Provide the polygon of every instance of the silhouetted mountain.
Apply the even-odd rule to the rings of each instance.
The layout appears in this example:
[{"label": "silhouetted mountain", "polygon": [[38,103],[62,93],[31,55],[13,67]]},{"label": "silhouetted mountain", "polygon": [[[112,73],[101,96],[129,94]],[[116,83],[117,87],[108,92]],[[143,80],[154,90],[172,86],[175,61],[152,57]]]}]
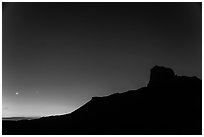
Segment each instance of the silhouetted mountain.
[{"label": "silhouetted mountain", "polygon": [[173,70],[172,69],[158,66],[156,66],[152,68],[151,71],[150,76],[150,80],[148,84],[148,87],[153,86],[160,86],[158,87],[164,86],[173,85],[173,84],[175,81],[177,77],[176,76]]},{"label": "silhouetted mountain", "polygon": [[38,117],[3,117],[2,120],[7,121],[13,121],[26,120],[30,120],[40,118]]},{"label": "silhouetted mountain", "polygon": [[141,135],[162,134],[202,134],[202,84],[201,80],[195,77],[177,76],[172,69],[158,66],[154,66],[151,70],[150,80],[148,86],[137,90],[133,90],[122,93],[117,93],[109,96],[101,97],[94,97],[84,105],[70,114],[65,115],[48,117],[32,120],[24,120],[15,122],[13,121],[3,121],[3,134],[76,134],[95,134],[99,135],[106,134],[113,134],[117,135],[122,134],[143,134]]}]

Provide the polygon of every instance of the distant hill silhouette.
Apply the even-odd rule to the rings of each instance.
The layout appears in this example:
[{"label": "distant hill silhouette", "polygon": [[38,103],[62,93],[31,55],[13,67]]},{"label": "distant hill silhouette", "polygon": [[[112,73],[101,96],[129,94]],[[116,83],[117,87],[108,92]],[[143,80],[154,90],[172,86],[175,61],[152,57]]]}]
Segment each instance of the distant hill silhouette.
[{"label": "distant hill silhouette", "polygon": [[103,97],[93,97],[89,102],[70,114],[58,116],[45,117],[43,118],[33,120],[11,121],[3,121],[3,134],[27,134],[36,135],[45,134],[49,135],[68,134],[72,134],[81,135],[79,134],[106,135],[134,134],[141,135],[179,135],[202,134],[202,81],[196,77],[177,76],[172,69],[158,66],[151,69],[150,80],[147,86],[136,90],[132,90],[122,93],[118,93]]},{"label": "distant hill silhouette", "polygon": [[26,120],[30,120],[39,118],[41,117],[3,117],[2,120],[9,121],[13,121]]}]

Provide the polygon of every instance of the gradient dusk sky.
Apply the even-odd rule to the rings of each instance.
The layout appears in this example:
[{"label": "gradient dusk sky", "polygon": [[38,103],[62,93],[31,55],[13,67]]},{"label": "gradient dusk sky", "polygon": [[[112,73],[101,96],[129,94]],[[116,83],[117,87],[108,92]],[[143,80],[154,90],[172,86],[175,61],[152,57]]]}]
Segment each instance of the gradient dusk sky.
[{"label": "gradient dusk sky", "polygon": [[54,3],[10,3],[3,3],[2,22],[2,107],[3,117],[18,116],[43,116],[68,113],[76,109],[91,99],[92,96],[104,96],[119,92],[124,92],[131,89],[137,89],[146,86],[149,80],[150,70],[155,65],[170,67],[174,70],[177,75],[181,75],[202,77],[202,3],[115,3]]}]

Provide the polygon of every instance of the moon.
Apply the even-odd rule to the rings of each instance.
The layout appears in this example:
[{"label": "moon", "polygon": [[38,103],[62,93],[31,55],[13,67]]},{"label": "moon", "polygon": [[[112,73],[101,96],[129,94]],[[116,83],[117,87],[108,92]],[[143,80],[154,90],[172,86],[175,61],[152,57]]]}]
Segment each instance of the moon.
[{"label": "moon", "polygon": [[19,95],[19,93],[17,92],[14,94]]}]

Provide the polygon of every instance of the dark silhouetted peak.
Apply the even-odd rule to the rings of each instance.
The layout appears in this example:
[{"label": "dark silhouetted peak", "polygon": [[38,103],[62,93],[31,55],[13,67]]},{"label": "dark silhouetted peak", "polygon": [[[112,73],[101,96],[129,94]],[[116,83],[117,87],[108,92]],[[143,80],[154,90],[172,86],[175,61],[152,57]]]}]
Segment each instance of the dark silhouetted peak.
[{"label": "dark silhouetted peak", "polygon": [[150,81],[148,87],[144,87],[137,90],[132,90],[122,93],[117,93],[101,97],[92,97],[92,99],[82,106],[70,114],[50,117],[32,120],[18,121],[3,121],[3,134],[55,134],[81,134],[88,135],[92,134],[96,135],[109,134],[114,135],[121,134],[125,135],[130,134],[146,134],[150,135],[161,134],[173,135],[177,134],[181,135],[198,134],[202,134],[202,81],[196,77],[176,76],[173,70],[169,68],[158,66],[151,69]]},{"label": "dark silhouetted peak", "polygon": [[150,80],[148,86],[158,86],[162,87],[170,84],[175,81],[176,77],[175,73],[174,72],[171,68],[167,68],[162,66],[156,66],[151,69]]}]

